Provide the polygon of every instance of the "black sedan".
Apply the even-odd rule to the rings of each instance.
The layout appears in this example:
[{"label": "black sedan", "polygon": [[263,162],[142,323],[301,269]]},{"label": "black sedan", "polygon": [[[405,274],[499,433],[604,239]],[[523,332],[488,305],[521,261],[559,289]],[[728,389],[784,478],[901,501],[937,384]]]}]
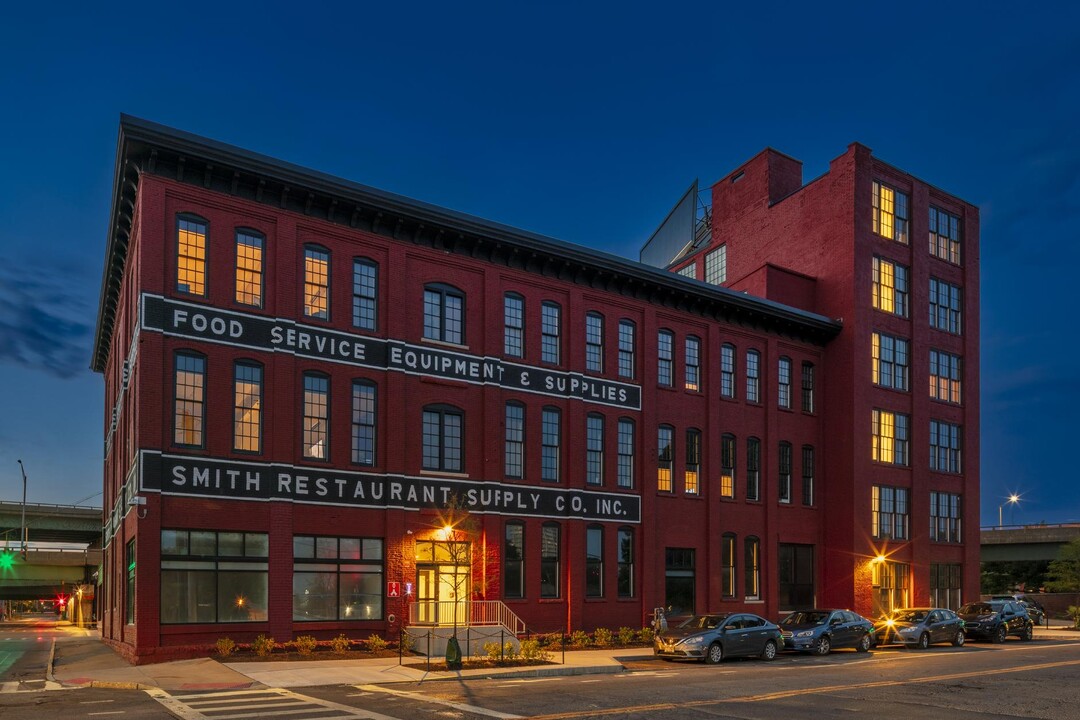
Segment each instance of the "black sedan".
[{"label": "black sedan", "polygon": [[780,622],[785,648],[825,655],[835,648],[854,648],[860,652],[867,652],[873,644],[874,636],[874,626],[870,621],[857,614],[847,610],[831,609],[813,609],[793,611]]},{"label": "black sedan", "polygon": [[756,615],[745,613],[717,613],[694,615],[676,627],[661,631],[656,635],[654,643],[654,655],[666,660],[683,659],[703,660],[708,664],[717,664],[727,657],[756,656],[772,661],[783,644],[780,628],[772,622]]},{"label": "black sedan", "polygon": [[874,625],[878,644],[901,643],[909,647],[925,649],[934,643],[949,642],[955,646],[963,646],[965,641],[964,621],[952,611],[944,608],[908,608],[897,610]]},{"label": "black sedan", "polygon": [[961,607],[958,612],[965,624],[965,633],[970,637],[990,640],[996,643],[1003,643],[1008,635],[1014,635],[1023,640],[1031,640],[1033,636],[1033,623],[1028,614],[1026,609],[1020,602],[1012,601],[991,600],[991,601],[969,603]]}]

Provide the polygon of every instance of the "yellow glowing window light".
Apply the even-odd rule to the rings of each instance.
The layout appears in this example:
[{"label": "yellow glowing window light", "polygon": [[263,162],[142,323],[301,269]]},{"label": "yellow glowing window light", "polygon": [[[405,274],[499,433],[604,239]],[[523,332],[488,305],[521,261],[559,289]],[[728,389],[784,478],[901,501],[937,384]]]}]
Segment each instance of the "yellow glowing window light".
[{"label": "yellow glowing window light", "polygon": [[685,474],[685,492],[688,494],[697,494],[699,491],[699,473],[695,470],[688,470]]},{"label": "yellow glowing window light", "polygon": [[664,492],[670,492],[672,489],[672,475],[670,467],[658,467],[658,490]]},{"label": "yellow glowing window light", "polygon": [[874,427],[872,452],[873,460],[883,462],[892,463],[895,459],[895,414],[890,412],[873,410],[873,423]]},{"label": "yellow glowing window light", "polygon": [[179,219],[178,227],[177,289],[182,292],[198,295],[206,295],[205,283],[206,275],[206,225],[193,220]]},{"label": "yellow glowing window light", "polygon": [[255,306],[261,306],[262,300],[263,246],[261,238],[244,233],[238,233],[236,240],[236,299],[238,303]]},{"label": "yellow glowing window light", "polygon": [[322,319],[329,319],[329,303],[328,294],[329,272],[329,256],[326,252],[310,248],[305,250],[304,305],[304,316]]},{"label": "yellow glowing window light", "polygon": [[880,384],[880,334],[875,332],[876,333],[872,333],[872,382],[875,384]]}]

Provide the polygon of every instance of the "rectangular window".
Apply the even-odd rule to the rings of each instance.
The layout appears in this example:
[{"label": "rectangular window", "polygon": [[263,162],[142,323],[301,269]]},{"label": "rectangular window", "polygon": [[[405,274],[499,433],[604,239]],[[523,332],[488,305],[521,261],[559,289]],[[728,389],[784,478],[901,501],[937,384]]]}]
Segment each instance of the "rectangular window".
[{"label": "rectangular window", "polygon": [[504,473],[507,477],[518,478],[523,477],[524,423],[524,406],[520,404],[511,402],[506,404],[505,413]]},{"label": "rectangular window", "polygon": [[204,443],[205,409],[205,361],[203,357],[177,353],[175,357],[174,386],[174,444],[192,447],[202,447]]},{"label": "rectangular window", "polygon": [[736,451],[736,441],[734,436],[726,434],[721,437],[721,466],[720,491],[721,497],[730,498],[734,498],[734,486]]},{"label": "rectangular window", "polygon": [[930,492],[930,539],[937,542],[956,543],[962,543],[961,526],[961,496],[957,494],[938,492]]},{"label": "rectangular window", "polygon": [[629,529],[620,529],[618,533],[617,560],[617,593],[619,598],[629,598],[634,597],[634,532]]},{"label": "rectangular window", "polygon": [[135,539],[128,541],[125,547],[126,580],[125,605],[125,624],[136,624],[136,566]]},{"label": "rectangular window", "polygon": [[815,412],[815,400],[814,396],[815,384],[815,372],[814,365],[805,361],[802,365],[802,411],[809,413]]},{"label": "rectangular window", "polygon": [[874,256],[873,260],[872,303],[873,308],[902,317],[908,317],[909,297],[909,271],[907,267]]},{"label": "rectangular window", "polygon": [[700,387],[700,340],[695,337],[687,337],[685,345],[685,389],[691,391],[698,391]]},{"label": "rectangular window", "polygon": [[873,228],[874,232],[887,238],[904,244],[908,244],[908,196],[875,180],[873,186],[872,204],[873,208]]},{"label": "rectangular window", "polygon": [[803,446],[802,451],[802,504],[805,506],[813,506],[815,499],[815,452],[813,446]]},{"label": "rectangular window", "polygon": [[736,569],[735,565],[736,543],[736,536],[731,534],[723,534],[721,541],[721,583],[722,597],[727,598],[735,598],[735,589]]},{"label": "rectangular window", "polygon": [[790,443],[782,442],[779,445],[778,463],[779,473],[778,484],[779,502],[784,503],[791,503],[792,497],[792,447]]},{"label": "rectangular window", "polygon": [[293,536],[293,621],[379,620],[383,618],[384,561],[383,542],[381,538]]},{"label": "rectangular window", "polygon": [[206,296],[207,225],[202,221],[181,217],[177,219],[177,288],[178,292],[201,296]]},{"label": "rectangular window", "polygon": [[962,472],[961,459],[961,426],[941,421],[930,420],[930,470],[941,472],[958,473]]},{"label": "rectangular window", "polygon": [[374,383],[367,381],[354,381],[352,385],[351,441],[352,462],[360,465],[371,466],[375,465],[376,429],[376,387]]},{"label": "rectangular window", "polygon": [[666,547],[664,551],[665,559],[665,584],[663,596],[673,615],[694,614],[695,610],[696,590],[696,571],[695,548]]},{"label": "rectangular window", "polygon": [[961,289],[957,286],[930,277],[929,302],[929,323],[931,327],[953,334],[960,335],[962,328],[962,308]]},{"label": "rectangular window", "polygon": [[625,488],[633,488],[634,462],[634,422],[628,419],[620,419],[618,423],[618,467],[617,486]]},{"label": "rectangular window", "polygon": [[590,413],[587,417],[586,456],[586,483],[592,485],[603,485],[604,458],[604,416]]},{"label": "rectangular window", "polygon": [[237,231],[235,236],[236,244],[236,290],[235,299],[237,303],[257,307],[262,307],[263,285],[263,237],[248,231]]},{"label": "rectangular window", "polygon": [[307,246],[304,251],[304,317],[326,320],[330,320],[329,296],[330,256],[327,251]]},{"label": "rectangular window", "polygon": [[666,386],[670,387],[673,383],[673,351],[674,337],[672,333],[664,330],[658,332],[658,384],[662,386]]},{"label": "rectangular window", "polygon": [[160,605],[160,621],[164,624],[265,622],[268,618],[268,534],[202,530],[178,530],[162,529],[161,534],[161,597],[170,599]]},{"label": "rectangular window", "polygon": [[960,219],[956,216],[934,207],[929,208],[929,248],[930,254],[956,265],[961,265],[961,250]]},{"label": "rectangular window", "polygon": [[459,345],[464,344],[464,323],[465,295],[453,288],[442,285],[433,285],[424,288],[424,338]]},{"label": "rectangular window", "polygon": [[792,364],[789,358],[784,357],[779,359],[778,366],[778,406],[790,410],[792,401],[791,394],[791,378]]},{"label": "rectangular window", "polygon": [[685,479],[684,487],[686,494],[697,495],[700,491],[701,444],[701,432],[696,429],[688,429],[686,433],[686,456]]},{"label": "rectangular window", "polygon": [[747,600],[760,599],[760,579],[761,575],[760,558],[760,541],[752,536],[744,541],[744,570],[745,578],[744,593]]},{"label": "rectangular window", "polygon": [[307,458],[328,460],[329,379],[323,376],[304,374],[304,385],[302,431],[303,456]]},{"label": "rectangular window", "polygon": [[635,325],[629,321],[624,320],[619,322],[618,355],[618,372],[620,377],[633,378],[635,371]]},{"label": "rectangular window", "polygon": [[697,273],[697,266],[696,262],[692,262],[677,271],[678,274],[687,278],[696,279]]},{"label": "rectangular window", "polygon": [[463,415],[456,410],[442,409],[424,409],[423,414],[423,469],[452,472],[463,472]]},{"label": "rectangular window", "polygon": [[746,499],[753,501],[760,500],[760,441],[756,438],[749,438],[747,441],[747,453],[746,464],[747,468],[746,477]]},{"label": "rectangular window", "polygon": [[603,372],[603,317],[590,312],[586,317],[585,337],[586,345],[586,371]]},{"label": "rectangular window", "polygon": [[561,355],[560,350],[561,344],[560,340],[561,332],[561,307],[549,302],[544,302],[541,307],[542,314],[541,321],[541,358],[542,362],[553,364],[559,364]]},{"label": "rectangular window", "polygon": [[747,402],[754,403],[760,402],[759,396],[760,384],[760,355],[757,351],[751,350],[747,352],[746,361],[746,398]]},{"label": "rectangular window", "polygon": [[603,528],[596,526],[591,526],[586,529],[586,570],[585,597],[603,597]]},{"label": "rectangular window", "polygon": [[372,331],[376,330],[377,308],[377,265],[370,260],[358,259],[354,261],[353,282],[353,304],[352,311],[354,327],[361,329]]},{"label": "rectangular window", "polygon": [[909,539],[909,489],[884,486],[872,486],[872,533],[875,538],[882,539],[905,540]]},{"label": "rectangular window", "polygon": [[262,366],[245,363],[236,363],[234,367],[234,451],[257,453],[261,451],[261,410],[262,388]]},{"label": "rectangular window", "polygon": [[725,398],[735,398],[735,347],[729,344],[724,344],[721,348],[721,396]]},{"label": "rectangular window", "polygon": [[876,409],[872,413],[872,460],[880,462],[906,466],[909,462],[909,419],[907,415]]},{"label": "rectangular window", "polygon": [[782,610],[793,610],[815,606],[814,560],[814,545],[779,544],[778,551],[778,607]]},{"label": "rectangular window", "polygon": [[872,336],[872,382],[878,386],[905,391],[909,390],[909,341],[876,332]]},{"label": "rectangular window", "polygon": [[511,522],[506,524],[503,553],[503,589],[505,598],[525,598],[524,541],[524,527],[521,523]]},{"label": "rectangular window", "polygon": [[929,356],[930,362],[930,397],[945,402],[957,404],[961,403],[961,381],[962,361],[960,357],[943,351],[930,350]]},{"label": "rectangular window", "polygon": [[660,426],[658,430],[658,463],[657,490],[663,492],[673,492],[673,478],[672,480],[674,451],[673,430],[670,426]]},{"label": "rectangular window", "polygon": [[961,597],[962,577],[962,566],[958,564],[930,564],[930,602],[933,607],[946,608],[956,611],[963,603]]},{"label": "rectangular window", "polygon": [[712,284],[719,285],[723,284],[726,280],[727,263],[726,260],[726,245],[722,245],[705,255],[705,281]]},{"label": "rectangular window", "polygon": [[545,408],[542,413],[541,444],[542,442],[541,461],[542,465],[541,480],[549,482],[560,482],[560,458],[561,436],[561,414],[557,409]]},{"label": "rectangular window", "polygon": [[524,353],[524,298],[514,294],[506,294],[504,298],[504,354],[511,357],[523,357]]},{"label": "rectangular window", "polygon": [[540,598],[560,598],[560,568],[561,546],[561,530],[559,525],[554,523],[546,523],[541,530],[540,587]]}]

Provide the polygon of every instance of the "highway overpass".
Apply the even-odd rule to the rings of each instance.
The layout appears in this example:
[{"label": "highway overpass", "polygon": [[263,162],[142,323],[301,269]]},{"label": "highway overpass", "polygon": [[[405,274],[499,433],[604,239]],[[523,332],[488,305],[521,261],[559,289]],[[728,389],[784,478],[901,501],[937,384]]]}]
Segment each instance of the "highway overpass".
[{"label": "highway overpass", "polygon": [[981,562],[1016,561],[1044,561],[1056,559],[1060,548],[1080,536],[1080,524],[1071,524],[991,527],[981,529]]}]

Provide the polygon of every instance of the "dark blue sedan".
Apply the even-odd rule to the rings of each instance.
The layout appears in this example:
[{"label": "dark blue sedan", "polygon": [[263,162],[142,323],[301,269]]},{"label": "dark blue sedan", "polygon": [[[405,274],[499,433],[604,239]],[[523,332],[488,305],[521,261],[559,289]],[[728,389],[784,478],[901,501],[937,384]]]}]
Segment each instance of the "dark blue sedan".
[{"label": "dark blue sedan", "polygon": [[779,623],[786,648],[825,656],[834,648],[853,648],[860,652],[867,652],[874,643],[873,623],[850,610],[830,609],[814,609],[793,611]]}]

